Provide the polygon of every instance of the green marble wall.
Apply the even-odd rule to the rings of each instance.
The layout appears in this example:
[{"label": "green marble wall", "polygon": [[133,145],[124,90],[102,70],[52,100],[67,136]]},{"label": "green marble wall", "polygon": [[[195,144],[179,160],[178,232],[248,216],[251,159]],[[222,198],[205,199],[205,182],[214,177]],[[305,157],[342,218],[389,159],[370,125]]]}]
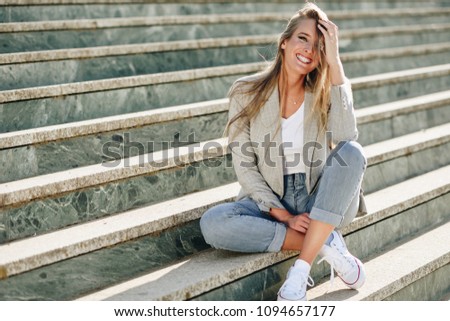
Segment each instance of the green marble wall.
[{"label": "green marble wall", "polygon": [[416,97],[441,91],[447,90],[450,86],[450,76],[443,76],[441,77],[436,77],[405,82],[394,83],[380,87],[374,87],[365,89],[353,90],[354,102],[354,107],[358,109],[359,108],[367,107],[399,100]]},{"label": "green marble wall", "polygon": [[[70,300],[142,275],[183,257],[208,248],[203,239],[199,230],[198,221],[195,221],[157,235],[149,236],[86,254],[5,279],[0,281],[0,300]],[[355,255],[363,259],[388,247],[401,240],[433,226],[438,226],[450,218],[448,206],[450,199],[450,192],[443,197],[437,198],[385,220],[346,236],[346,242],[350,251]],[[193,300],[274,300],[277,292],[283,281],[292,260],[288,260],[265,269],[197,297]],[[316,283],[330,273],[329,266],[324,263],[319,265],[315,264],[311,274]]]},{"label": "green marble wall", "polygon": [[[73,168],[90,165],[121,158],[127,155],[131,157],[142,154],[178,146],[177,141],[185,144],[190,140],[198,142],[222,137],[227,120],[227,111],[203,116],[155,124],[148,126],[78,137],[70,140],[61,140],[48,143],[0,150],[0,183],[66,170]],[[108,147],[114,154],[105,155],[104,148]],[[141,148],[133,147],[137,144],[141,144]]]},{"label": "green marble wall", "polygon": [[450,264],[447,264],[431,273],[407,286],[385,299],[385,301],[448,301],[448,297],[450,293],[450,286],[448,280],[448,275],[450,275]]},{"label": "green marble wall", "polygon": [[[220,157],[218,166],[209,166],[203,163],[198,163],[182,168],[158,172],[152,175],[141,176],[69,193],[65,195],[33,201],[16,208],[5,208],[0,210],[4,223],[3,242],[43,233],[76,223],[85,222],[101,217],[152,204],[193,192],[219,186],[237,180],[228,155],[225,159]],[[450,164],[450,160],[444,156],[450,147],[450,143],[430,148],[367,167],[362,186],[367,194],[446,165]]]},{"label": "green marble wall", "polygon": [[284,22],[264,22],[260,23],[209,24],[205,25],[194,24],[188,25],[144,27],[130,27],[73,31],[48,31],[32,32],[10,33],[2,34],[0,41],[0,53],[46,50],[69,48],[79,48],[99,46],[116,45],[187,40],[237,36],[244,35],[265,35],[277,34],[282,31]]},{"label": "green marble wall", "polygon": [[363,61],[355,60],[357,61],[348,61],[344,62],[345,73],[347,77],[352,78],[368,76],[383,73],[426,67],[443,64],[446,64],[450,62],[448,51],[445,51],[437,53],[426,53],[422,55],[410,55],[406,54],[397,57],[372,59]]},{"label": "green marble wall", "polygon": [[450,105],[444,105],[444,106],[401,115],[394,116],[393,118],[386,119],[369,123],[359,124],[358,127],[359,134],[358,141],[363,146],[379,142],[396,137],[436,126],[445,124],[450,122]]},{"label": "green marble wall", "polygon": [[[233,82],[244,74],[237,74],[231,76],[200,79],[182,83],[171,83],[88,93],[61,97],[38,99],[0,104],[0,132],[5,132],[71,122],[95,118],[148,110],[156,108],[187,104],[190,103],[224,98]],[[40,118],[35,115],[42,115]]]},{"label": "green marble wall", "polygon": [[447,155],[450,147],[450,143],[446,143],[435,147],[424,149],[402,157],[399,157],[368,167],[364,175],[363,186],[365,194],[369,194],[387,187],[428,172],[445,166],[450,164],[450,159]]},{"label": "green marble wall", "polygon": [[[141,150],[134,148],[129,148],[129,156],[135,156],[142,152],[146,153],[159,150],[163,147],[161,142],[175,142],[178,138],[179,142],[187,142],[190,136],[194,134],[194,141],[204,141],[221,137],[227,120],[227,112],[214,114],[174,121],[121,131],[117,131],[86,136],[43,144],[0,150],[0,167],[2,171],[0,175],[0,183],[61,171],[77,167],[95,164],[107,160],[106,156],[103,151],[104,144],[110,142],[118,142],[120,157],[124,156],[124,137],[128,134],[129,141],[142,144]],[[401,115],[388,119],[358,125],[359,135],[358,141],[364,146],[410,133],[450,122],[450,105]],[[149,142],[154,142],[153,149],[149,149]]]},{"label": "green marble wall", "polygon": [[219,186],[236,181],[235,173],[231,165],[231,160],[229,156],[217,158],[218,164],[214,165],[206,163],[195,163],[188,166],[156,172],[152,175],[139,176],[49,198],[32,201],[19,207],[0,208],[0,222],[3,220],[6,231],[2,232],[4,242],[52,231],[72,224],[85,222],[110,215],[142,207],[172,199],[186,194]]},{"label": "green marble wall", "polygon": [[[224,98],[233,82],[242,75],[209,78],[180,83],[172,83],[82,94],[53,98],[48,98],[0,104],[0,132],[5,132],[71,122],[126,113],[184,104],[215,99]],[[404,82],[373,88],[354,90],[355,109],[417,96],[450,89],[450,75],[432,78]],[[43,117],[36,117],[36,115],[46,115]]]},{"label": "green marble wall", "polygon": [[[266,60],[272,60],[275,44],[256,46],[227,47],[169,52],[164,52],[134,55],[116,56],[99,58],[29,63],[10,65],[0,65],[0,73],[4,76],[0,85],[0,90],[8,90],[29,87],[34,87],[119,77],[121,77],[211,67],[264,61],[261,56]],[[344,66],[347,76],[351,78],[374,74],[422,67],[448,63],[448,52],[430,54],[416,55],[403,55],[399,57],[351,61],[345,61]]]},{"label": "green marble wall", "polygon": [[[186,3],[177,4],[173,3],[124,4],[120,5],[69,5],[47,6],[43,5],[39,6],[12,6],[0,7],[0,22],[27,21],[53,20],[107,18],[115,18],[141,16],[182,15],[219,13],[272,12],[276,11],[287,12],[294,12],[300,8],[301,4],[297,1],[277,1],[276,3],[264,2],[254,5],[255,1],[248,3]],[[405,3],[392,1],[315,1],[323,10],[361,9],[390,8],[403,8]],[[418,2],[412,1],[407,3],[409,8],[418,7],[423,7],[425,2]],[[436,7],[436,2],[428,2],[426,7]],[[449,4],[441,1],[444,6]]]},{"label": "green marble wall", "polygon": [[[436,227],[450,219],[450,212],[446,203],[450,201],[450,193],[443,197],[435,199],[403,212],[399,215],[394,216],[360,230],[345,237],[346,243],[351,253],[363,260],[374,255],[413,235],[432,227]],[[210,301],[227,300],[276,300],[276,294],[283,283],[287,272],[294,259],[291,259],[262,270],[194,298],[194,300]],[[327,278],[330,272],[329,264],[321,263],[320,265],[314,264],[311,271],[311,276],[317,284]],[[431,292],[427,294],[433,296]]]},{"label": "green marble wall", "polygon": [[165,231],[159,234],[147,236],[63,261],[33,270],[20,275],[11,277],[0,281],[0,300],[71,300],[94,291],[137,277],[155,270],[178,259],[191,255],[208,248],[201,234],[197,220],[176,228]]},{"label": "green marble wall", "polygon": [[339,39],[340,52],[346,52],[360,50],[367,50],[385,48],[391,48],[403,46],[408,46],[422,44],[428,44],[442,42],[447,42],[450,37],[450,30],[442,31],[435,30],[429,31],[423,31],[419,33],[403,34],[397,32],[390,34],[383,34],[353,39]]},{"label": "green marble wall", "polygon": [[0,72],[3,76],[0,86],[0,90],[7,90],[20,88],[53,85],[76,82],[149,74],[184,70],[264,61],[261,55],[268,60],[273,57],[273,46],[268,44],[257,46],[225,47],[217,48],[162,52],[134,55],[115,56],[87,59],[54,61],[9,65],[0,65]]},{"label": "green marble wall", "polygon": [[[131,27],[74,31],[51,31],[4,33],[0,39],[0,53],[6,53],[71,48],[80,48],[98,46],[117,45],[169,41],[252,35],[268,35],[281,33],[285,22],[263,22],[261,23],[247,23],[196,25],[191,25],[144,27]],[[433,30],[410,34],[382,34],[378,36],[372,36],[355,39],[344,39],[340,41],[341,52],[395,47],[425,43],[447,42],[449,38],[450,30],[444,31]]]}]

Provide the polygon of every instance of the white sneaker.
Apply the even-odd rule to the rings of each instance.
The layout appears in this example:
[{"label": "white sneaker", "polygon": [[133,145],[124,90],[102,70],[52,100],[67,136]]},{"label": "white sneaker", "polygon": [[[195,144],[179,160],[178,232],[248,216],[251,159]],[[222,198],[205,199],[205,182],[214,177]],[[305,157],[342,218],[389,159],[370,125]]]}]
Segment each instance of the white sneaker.
[{"label": "white sneaker", "polygon": [[297,260],[295,264],[288,271],[286,280],[280,289],[278,293],[277,301],[306,301],[306,291],[307,285],[314,286],[314,282],[309,275],[309,270],[306,274],[303,269],[299,267],[300,260]]},{"label": "white sneaker", "polygon": [[317,262],[320,263],[325,260],[331,265],[331,275],[330,280],[332,285],[334,278],[334,270],[347,286],[353,289],[359,289],[364,283],[366,278],[364,266],[360,260],[352,255],[348,250],[346,246],[343,238],[340,232],[336,231],[332,231],[333,239],[330,243],[330,245],[324,244],[319,253],[322,259]]}]

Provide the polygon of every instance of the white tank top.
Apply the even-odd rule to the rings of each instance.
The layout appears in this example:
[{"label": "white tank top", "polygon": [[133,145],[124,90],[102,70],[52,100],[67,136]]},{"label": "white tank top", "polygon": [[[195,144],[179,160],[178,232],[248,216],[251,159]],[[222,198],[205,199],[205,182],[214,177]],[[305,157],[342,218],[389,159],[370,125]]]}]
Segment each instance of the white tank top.
[{"label": "white tank top", "polygon": [[303,147],[304,109],[304,105],[303,103],[296,112],[287,119],[282,118],[282,140],[284,165],[283,168],[284,175],[296,173],[305,173],[306,169],[303,161],[302,152]]}]

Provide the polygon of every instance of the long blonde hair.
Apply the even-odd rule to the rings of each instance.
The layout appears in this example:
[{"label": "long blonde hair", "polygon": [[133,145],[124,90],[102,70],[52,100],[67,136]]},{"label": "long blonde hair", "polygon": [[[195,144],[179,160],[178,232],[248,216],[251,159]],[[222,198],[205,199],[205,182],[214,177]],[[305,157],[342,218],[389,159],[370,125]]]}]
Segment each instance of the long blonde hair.
[{"label": "long blonde hair", "polygon": [[[290,39],[301,21],[305,19],[328,20],[327,15],[316,5],[312,3],[306,3],[304,7],[291,17],[285,29],[278,39],[278,47],[276,56],[267,69],[262,72],[253,80],[246,82],[236,82],[230,90],[229,95],[230,101],[237,94],[247,95],[252,98],[247,105],[237,114],[229,120],[224,134],[228,134],[231,124],[241,118],[252,119],[257,115],[275,88],[280,76],[285,72],[283,61],[283,50],[281,47],[284,41]],[[308,74],[305,81],[305,89],[313,94],[313,114],[318,116],[318,126],[320,131],[325,131],[326,126],[328,119],[328,113],[330,102],[330,94],[331,84],[329,68],[325,56],[325,50],[323,50],[323,37],[318,28],[317,33],[319,36],[319,48],[316,48],[316,54],[319,53],[319,63],[316,69]],[[284,99],[283,94],[280,99]]]}]

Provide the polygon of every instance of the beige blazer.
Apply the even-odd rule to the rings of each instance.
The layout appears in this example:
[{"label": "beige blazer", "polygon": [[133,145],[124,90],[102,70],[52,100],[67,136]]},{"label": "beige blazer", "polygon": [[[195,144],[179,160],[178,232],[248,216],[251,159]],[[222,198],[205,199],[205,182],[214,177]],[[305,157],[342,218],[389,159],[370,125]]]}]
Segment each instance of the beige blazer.
[{"label": "beige blazer", "polygon": [[[236,200],[246,197],[251,197],[262,211],[268,212],[270,208],[284,208],[280,201],[284,194],[283,161],[282,151],[281,122],[278,87],[277,85],[258,115],[253,120],[241,119],[230,126],[229,137],[229,145],[232,155],[232,161],[239,182],[242,188]],[[344,140],[356,140],[358,136],[354,111],[352,92],[350,82],[346,79],[345,84],[331,87],[331,103],[328,120],[327,133],[319,133],[316,116],[312,114],[313,93],[305,92],[304,109],[304,144],[308,144],[307,155],[301,155],[305,158],[306,174],[306,186],[308,193],[312,193],[317,185],[321,173],[332,146]],[[229,120],[244,108],[250,99],[239,94],[230,99]],[[360,203],[358,216],[367,213],[363,194],[361,189],[360,194]],[[241,78],[236,82],[245,82],[258,76],[254,75]],[[238,134],[234,134],[239,127]]]}]

